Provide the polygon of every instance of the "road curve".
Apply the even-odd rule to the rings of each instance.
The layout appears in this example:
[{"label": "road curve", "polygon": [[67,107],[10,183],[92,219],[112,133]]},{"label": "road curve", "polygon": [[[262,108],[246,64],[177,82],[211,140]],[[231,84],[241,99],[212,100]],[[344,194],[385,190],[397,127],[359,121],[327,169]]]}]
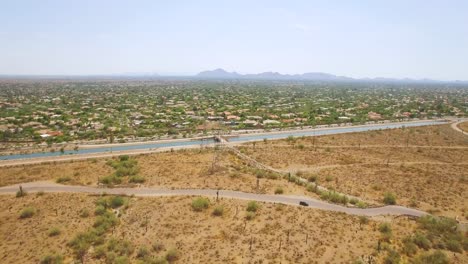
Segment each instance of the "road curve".
[{"label": "road curve", "polygon": [[462,119],[464,120],[461,120],[457,122],[455,122],[451,124],[451,128],[458,132],[459,132],[464,135],[468,135],[468,133],[459,128],[458,125],[464,122],[468,122],[468,120]]},{"label": "road curve", "polygon": [[121,195],[130,195],[151,197],[160,196],[205,196],[216,197],[219,190],[219,197],[247,200],[252,200],[260,202],[277,203],[299,206],[300,201],[308,202],[308,207],[317,209],[337,212],[341,212],[353,215],[373,216],[382,215],[404,215],[418,217],[428,214],[426,212],[400,206],[387,206],[375,208],[365,208],[367,209],[352,208],[329,203],[308,197],[279,195],[258,194],[227,190],[199,189],[170,189],[144,188],[102,188],[87,186],[80,186],[62,185],[50,182],[31,182],[29,183],[19,184],[8,186],[0,187],[0,194],[12,194],[16,193],[21,185],[23,189],[28,192],[37,192],[41,191],[45,192],[66,193],[80,193],[99,194],[103,193]]}]

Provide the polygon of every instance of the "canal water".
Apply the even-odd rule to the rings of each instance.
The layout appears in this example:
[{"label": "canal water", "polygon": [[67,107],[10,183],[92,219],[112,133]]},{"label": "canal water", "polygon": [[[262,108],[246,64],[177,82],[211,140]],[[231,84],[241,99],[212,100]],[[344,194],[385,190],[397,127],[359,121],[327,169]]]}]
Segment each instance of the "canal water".
[{"label": "canal water", "polygon": [[[427,120],[424,121],[396,124],[389,123],[385,124],[379,124],[366,126],[346,127],[338,127],[316,130],[281,131],[267,134],[242,135],[242,136],[230,138],[229,141],[233,142],[256,141],[266,139],[282,139],[291,136],[295,137],[308,136],[314,136],[336,134],[355,132],[360,132],[384,129],[388,129],[406,127],[412,127],[442,124],[443,122],[435,120]],[[214,143],[214,140],[191,140],[187,139],[187,141],[180,141],[164,142],[130,145],[123,145],[112,147],[100,147],[89,149],[70,150],[62,152],[58,151],[54,152],[42,152],[27,154],[4,155],[0,156],[0,160],[9,160],[59,156],[83,154],[108,153],[115,151],[140,150],[172,147],[204,145]]]}]

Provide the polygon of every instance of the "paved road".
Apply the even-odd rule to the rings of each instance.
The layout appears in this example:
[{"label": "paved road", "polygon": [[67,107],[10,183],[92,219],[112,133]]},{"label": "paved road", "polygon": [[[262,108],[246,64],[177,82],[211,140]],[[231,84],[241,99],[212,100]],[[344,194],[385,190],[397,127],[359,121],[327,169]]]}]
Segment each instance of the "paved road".
[{"label": "paved road", "polygon": [[456,122],[451,124],[451,126],[455,131],[459,132],[464,135],[468,135],[468,133],[466,132],[465,132],[458,127],[459,124],[464,122],[468,122],[468,120],[463,119],[463,120]]},{"label": "paved road", "polygon": [[[308,197],[277,195],[257,194],[226,190],[219,190],[219,197],[247,200],[253,200],[261,202],[274,203],[278,203],[298,206],[300,201],[304,201],[308,203],[309,207],[318,209],[357,215],[373,216],[382,215],[405,215],[419,217],[427,214],[425,212],[400,206],[387,206],[376,208],[358,209],[360,208],[350,208],[326,202]],[[62,185],[50,182],[32,182],[21,184],[24,191],[31,192],[56,192],[79,193],[102,194],[100,193],[127,195],[144,196],[150,197],[153,196],[190,196],[195,195],[215,197],[217,190],[207,189],[178,189],[174,190],[168,189],[146,188],[101,188],[86,186],[78,186]],[[19,189],[19,184],[10,186],[0,187],[0,194],[15,194]]]}]

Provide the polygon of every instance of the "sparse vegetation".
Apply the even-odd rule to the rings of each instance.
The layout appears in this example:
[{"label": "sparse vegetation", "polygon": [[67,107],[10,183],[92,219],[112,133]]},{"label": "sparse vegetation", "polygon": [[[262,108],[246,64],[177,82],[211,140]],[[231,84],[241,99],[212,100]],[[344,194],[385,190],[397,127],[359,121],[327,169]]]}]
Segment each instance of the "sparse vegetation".
[{"label": "sparse vegetation", "polygon": [[259,206],[257,202],[255,201],[250,201],[247,205],[246,211],[247,210],[249,212],[253,212],[253,213],[257,212],[257,211],[259,208]]},{"label": "sparse vegetation", "polygon": [[71,177],[68,176],[65,176],[57,178],[56,182],[59,183],[63,183],[71,181]]},{"label": "sparse vegetation", "polygon": [[58,254],[50,254],[42,257],[40,261],[40,264],[61,264],[63,263],[63,259],[62,255]]},{"label": "sparse vegetation", "polygon": [[383,203],[387,205],[395,205],[396,203],[396,198],[395,194],[391,193],[388,193],[388,192],[384,194]]},{"label": "sparse vegetation", "polygon": [[48,230],[48,236],[51,237],[60,235],[61,231],[60,229],[56,227],[52,227],[52,228]]},{"label": "sparse vegetation", "polygon": [[202,211],[208,208],[210,204],[210,202],[208,198],[202,197],[197,197],[199,198],[195,198],[192,202],[192,209],[195,211]]},{"label": "sparse vegetation", "polygon": [[28,218],[29,218],[35,215],[36,211],[36,209],[32,207],[27,207],[25,208],[21,211],[20,216],[21,219]]},{"label": "sparse vegetation", "polygon": [[283,188],[282,187],[278,187],[276,188],[274,193],[277,194],[283,194],[284,192]]},{"label": "sparse vegetation", "polygon": [[224,212],[224,207],[221,205],[219,205],[215,207],[212,214],[215,216],[222,216]]}]

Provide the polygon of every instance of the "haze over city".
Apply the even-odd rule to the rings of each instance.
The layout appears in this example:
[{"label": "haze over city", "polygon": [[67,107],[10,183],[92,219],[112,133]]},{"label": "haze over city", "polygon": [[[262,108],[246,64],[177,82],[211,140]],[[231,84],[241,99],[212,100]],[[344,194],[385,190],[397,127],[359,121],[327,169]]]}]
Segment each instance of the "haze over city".
[{"label": "haze over city", "polygon": [[468,1],[395,1],[169,1],[4,1],[0,10],[0,74],[13,75],[81,75],[157,73],[161,75],[192,75],[202,71],[218,68],[241,73],[256,73],[272,71],[288,74],[299,74],[307,72],[323,72],[352,77],[426,78],[442,80],[468,80],[468,15]]}]

